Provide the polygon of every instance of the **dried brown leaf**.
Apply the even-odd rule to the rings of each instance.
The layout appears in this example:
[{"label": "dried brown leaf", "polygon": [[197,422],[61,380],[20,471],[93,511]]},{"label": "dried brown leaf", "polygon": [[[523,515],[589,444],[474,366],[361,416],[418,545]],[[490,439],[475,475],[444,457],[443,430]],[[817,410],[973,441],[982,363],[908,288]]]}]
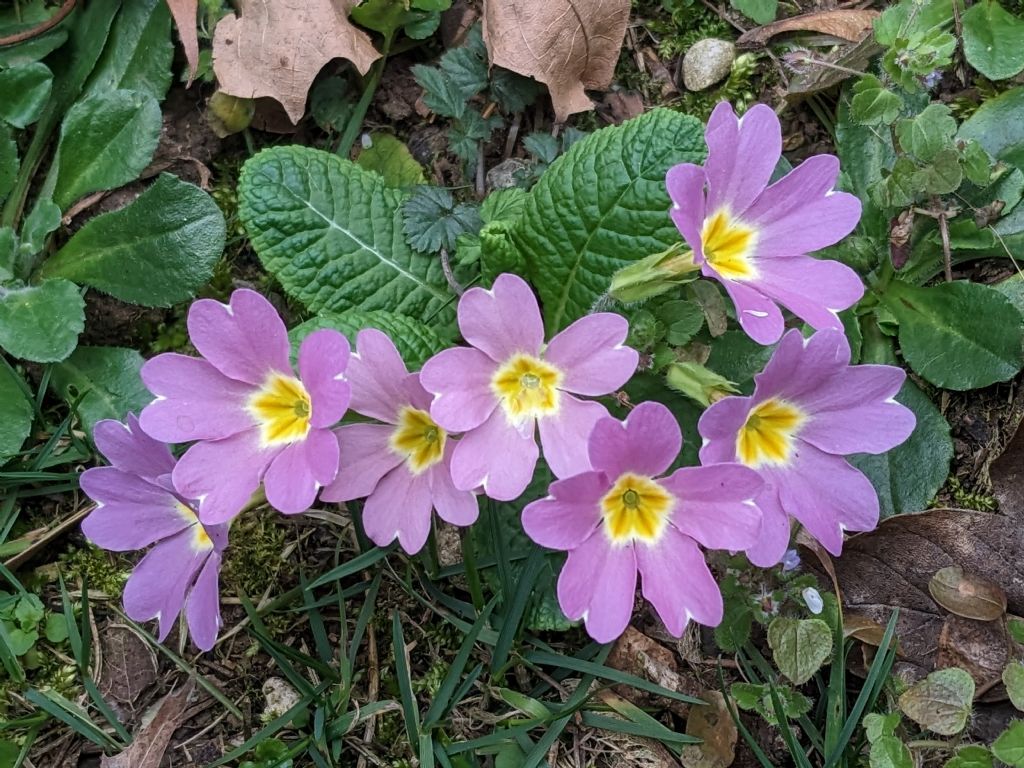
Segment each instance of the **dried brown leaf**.
[{"label": "dried brown leaf", "polygon": [[[684,675],[673,652],[653,639],[630,626],[616,642],[606,662],[609,667],[621,670],[650,681],[667,689],[696,697],[701,687],[693,675]],[[626,685],[618,685],[615,692],[641,706],[652,704],[655,700],[664,704],[664,699],[643,692]],[[671,702],[670,707],[681,716],[686,716],[687,706],[680,702]]]},{"label": "dried brown leaf", "polygon": [[692,706],[687,719],[685,733],[703,739],[701,744],[684,746],[680,759],[686,768],[727,768],[734,762],[738,732],[721,692],[714,690],[705,690],[698,694],[700,699],[707,702],[706,706]]},{"label": "dried brown leaf", "polygon": [[737,45],[750,47],[764,45],[774,36],[789,32],[815,32],[832,36],[851,42],[858,42],[871,30],[874,19],[879,16],[879,12],[872,10],[831,10],[804,14],[777,21],[745,32],[737,39]]},{"label": "dried brown leaf", "polygon": [[940,668],[958,667],[968,672],[975,681],[977,694],[982,695],[1000,681],[1002,673],[1010,659],[1010,642],[1001,621],[978,621],[953,615],[947,616],[939,636],[935,667]]},{"label": "dried brown leaf", "polygon": [[904,658],[925,670],[931,670],[944,619],[928,591],[928,584],[936,570],[952,565],[959,565],[968,571],[983,573],[1004,588],[1010,609],[1019,614],[1024,607],[1024,574],[1018,566],[1024,559],[1024,530],[1019,521],[1005,516],[967,510],[937,509],[922,513],[903,515],[887,519],[872,533],[851,538],[844,548],[843,556],[835,561],[836,574],[842,587],[847,608],[884,625],[895,607],[901,608],[896,631]]},{"label": "dried brown leaf", "polygon": [[322,67],[334,57],[350,60],[363,75],[379,56],[366,33],[354,26],[348,19],[348,13],[358,0],[342,0],[334,4],[329,0],[247,0],[241,4],[241,16],[228,15],[220,20],[215,30],[213,47],[214,69],[222,92],[242,98],[272,97],[282,105],[293,123],[297,123],[304,113],[308,90]]},{"label": "dried brown leaf", "polygon": [[998,584],[981,576],[967,573],[959,566],[949,566],[938,570],[929,582],[929,592],[938,604],[951,613],[970,619],[981,621],[994,621],[1002,617],[1006,611],[1007,605],[1006,594]]},{"label": "dried brown leaf", "polygon": [[186,88],[190,86],[197,72],[199,61],[199,50],[196,21],[198,4],[198,0],[166,0],[176,25],[189,67],[189,75]]},{"label": "dried brown leaf", "polygon": [[102,673],[99,679],[99,686],[104,696],[120,704],[128,705],[133,707],[139,703],[139,697],[149,686],[157,681],[158,663],[154,652],[149,645],[128,627],[120,625],[108,625],[100,637],[103,662]]},{"label": "dried brown leaf", "polygon": [[630,11],[630,0],[485,0],[483,14],[483,34],[492,63],[545,83],[549,88],[557,121],[562,122],[571,114],[592,109],[593,105],[584,89],[604,89],[610,84],[622,45]]},{"label": "dried brown leaf", "polygon": [[156,704],[152,718],[134,734],[133,742],[123,751],[114,757],[101,756],[100,768],[159,768],[173,734],[182,724],[190,695],[195,687],[191,680],[185,686],[174,693],[169,694]]}]

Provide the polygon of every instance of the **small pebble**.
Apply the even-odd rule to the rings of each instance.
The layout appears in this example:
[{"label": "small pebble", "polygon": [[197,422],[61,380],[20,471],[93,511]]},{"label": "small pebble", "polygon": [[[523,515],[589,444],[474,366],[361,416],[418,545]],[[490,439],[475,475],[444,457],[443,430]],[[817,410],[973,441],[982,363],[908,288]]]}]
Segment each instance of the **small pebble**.
[{"label": "small pebble", "polygon": [[735,46],[731,42],[713,38],[707,38],[697,42],[688,49],[683,60],[683,79],[685,87],[691,91],[703,91],[728,76],[735,56]]}]

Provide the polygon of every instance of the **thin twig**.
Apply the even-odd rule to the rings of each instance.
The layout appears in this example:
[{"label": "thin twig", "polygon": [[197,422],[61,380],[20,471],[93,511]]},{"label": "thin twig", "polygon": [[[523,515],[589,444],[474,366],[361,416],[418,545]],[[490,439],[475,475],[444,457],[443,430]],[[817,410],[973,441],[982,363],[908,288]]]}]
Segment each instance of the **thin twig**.
[{"label": "thin twig", "polygon": [[952,282],[952,260],[948,224],[945,211],[941,211],[938,216],[938,222],[942,243],[944,262],[944,272],[946,282]]},{"label": "thin twig", "polygon": [[37,25],[26,30],[1,38],[0,39],[0,47],[12,45],[40,36],[58,24],[73,10],[77,3],[77,0],[66,0],[53,16]]},{"label": "thin twig", "polygon": [[464,289],[458,282],[455,277],[451,266],[450,259],[447,249],[442,248],[440,253],[441,259],[441,263],[444,276],[450,287],[456,295],[460,296],[464,293]]}]

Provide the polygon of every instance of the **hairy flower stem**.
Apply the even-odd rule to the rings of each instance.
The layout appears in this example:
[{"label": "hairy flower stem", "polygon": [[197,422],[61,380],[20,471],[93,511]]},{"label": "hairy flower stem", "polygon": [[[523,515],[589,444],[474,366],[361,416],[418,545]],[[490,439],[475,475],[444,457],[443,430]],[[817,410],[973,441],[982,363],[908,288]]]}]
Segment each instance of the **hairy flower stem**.
[{"label": "hairy flower stem", "polygon": [[335,149],[335,153],[343,157],[347,158],[361,129],[366,113],[379,84],[387,61],[393,40],[393,34],[385,37],[380,57],[374,65],[371,73],[365,85],[363,92],[347,125],[345,131]]}]

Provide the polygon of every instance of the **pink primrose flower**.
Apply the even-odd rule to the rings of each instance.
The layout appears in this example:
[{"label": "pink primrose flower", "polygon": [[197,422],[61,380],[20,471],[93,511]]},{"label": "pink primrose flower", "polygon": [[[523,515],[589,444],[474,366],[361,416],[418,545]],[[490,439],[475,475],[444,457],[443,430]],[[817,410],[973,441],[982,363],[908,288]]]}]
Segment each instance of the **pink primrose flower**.
[{"label": "pink primrose flower", "polygon": [[863,295],[864,285],[855,271],[836,261],[815,259],[807,254],[838,242],[855,228],[861,215],[861,202],[853,195],[833,190],[839,174],[839,160],[830,154],[810,157],[777,182],[768,184],[781,155],[781,126],[774,112],[766,105],[755,105],[739,120],[728,103],[722,101],[711,114],[705,134],[709,152],[704,165],[680,164],[670,169],[665,180],[672,201],[671,216],[691,249],[703,275],[720,281],[735,304],[738,321],[749,337],[762,344],[774,344],[785,330],[779,303],[816,329],[843,328],[836,313],[855,304]]},{"label": "pink primrose flower", "polygon": [[638,353],[624,345],[629,323],[617,314],[597,313],[580,318],[544,345],[544,328],[536,298],[526,282],[511,273],[498,276],[491,290],[472,288],[461,297],[458,309],[459,328],[470,346],[444,350],[426,362],[420,375],[420,383],[435,396],[430,408],[431,419],[448,432],[465,432],[452,453],[451,472],[456,487],[468,491],[482,486],[487,496],[506,501],[518,497],[530,483],[539,454],[534,432],[539,431],[545,459],[557,477],[566,477],[588,469],[585,445],[593,426],[608,413],[602,404],[573,396],[598,396],[612,393],[626,382],[636,369]]},{"label": "pink primrose flower", "polygon": [[755,377],[755,389],[752,397],[727,397],[713,404],[701,417],[698,426],[704,442],[699,454],[702,462],[739,462],[758,471],[767,483],[757,502],[764,514],[762,531],[755,546],[746,551],[752,563],[767,567],[782,560],[790,539],[790,517],[794,518],[833,555],[840,555],[844,531],[867,531],[876,527],[879,517],[878,495],[869,480],[842,457],[855,453],[882,454],[907,440],[917,422],[911,410],[893,400],[907,376],[901,368],[885,365],[850,365],[850,349],[844,333],[834,330],[819,331],[806,340],[796,329],[785,334],[764,370]]},{"label": "pink primrose flower", "polygon": [[682,436],[677,421],[663,404],[647,401],[637,406],[623,423],[608,416],[597,422],[587,444],[593,469],[551,484],[548,496],[525,506],[522,520],[525,531],[538,544],[569,553],[558,580],[557,593],[561,609],[570,619],[583,619],[590,635],[599,642],[611,642],[625,630],[632,612],[638,571],[642,577],[642,591],[673,635],[679,636],[690,619],[709,626],[719,625],[723,615],[722,594],[707,565],[700,545],[714,549],[743,550],[755,544],[762,518],[753,501],[764,485],[757,473],[735,463],[682,468],[663,478],[681,450]]},{"label": "pink primrose flower", "polygon": [[421,385],[417,374],[409,374],[393,342],[377,329],[360,330],[346,374],[352,388],[351,410],[384,423],[351,423],[335,429],[342,464],[336,479],[321,493],[324,501],[346,501],[366,497],[362,520],[367,536],[379,546],[386,546],[397,538],[407,553],[416,553],[423,547],[430,530],[432,508],[447,522],[462,526],[475,522],[479,510],[474,492],[456,489],[451,479],[451,461],[456,442],[429,414],[431,398]]},{"label": "pink primrose flower", "polygon": [[153,546],[136,566],[126,584],[123,597],[126,614],[135,621],[159,620],[159,640],[164,640],[183,610],[194,643],[205,652],[214,646],[220,625],[218,580],[222,553],[227,544],[228,525],[203,525],[197,516],[195,504],[177,491],[171,480],[176,461],[167,447],[144,433],[135,417],[130,415],[126,424],[111,420],[99,421],[94,428],[95,444],[113,466],[87,469],[81,476],[81,488],[97,505],[81,524],[84,535],[96,545],[111,551],[129,551]]},{"label": "pink primrose flower", "polygon": [[295,375],[289,360],[290,347],[285,325],[269,301],[253,290],[235,290],[228,304],[206,299],[193,302],[188,315],[189,336],[202,358],[169,353],[156,356],[143,366],[142,379],[157,398],[139,416],[143,429],[154,438],[169,443],[195,442],[174,468],[174,484],[186,497],[199,500],[199,515],[205,524],[227,522],[240,511],[263,482],[269,505],[286,514],[302,513],[311,506],[319,489],[337,476],[339,458],[337,441],[330,429],[344,414],[350,398],[350,387],[344,376],[350,350],[344,335],[329,329],[314,331],[302,341],[298,357],[299,376]]}]

